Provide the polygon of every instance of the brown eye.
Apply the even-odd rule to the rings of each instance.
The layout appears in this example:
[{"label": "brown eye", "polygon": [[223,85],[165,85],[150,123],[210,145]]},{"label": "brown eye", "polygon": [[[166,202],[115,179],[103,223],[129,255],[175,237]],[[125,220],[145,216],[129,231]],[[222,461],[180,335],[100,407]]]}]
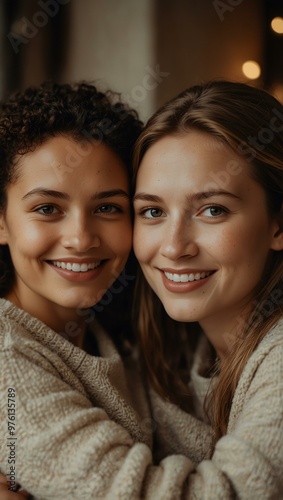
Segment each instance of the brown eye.
[{"label": "brown eye", "polygon": [[153,218],[159,218],[163,216],[164,214],[164,213],[161,209],[157,208],[147,208],[142,211],[142,216],[146,218],[152,219]]},{"label": "brown eye", "polygon": [[220,217],[224,215],[229,213],[229,210],[224,207],[218,205],[212,206],[213,205],[210,206],[205,208],[201,211],[201,215],[212,218]]},{"label": "brown eye", "polygon": [[113,205],[103,205],[99,207],[97,211],[100,213],[105,214],[113,214],[119,212],[121,212],[121,209]]},{"label": "brown eye", "polygon": [[211,216],[218,216],[222,215],[223,211],[224,210],[220,207],[216,206],[217,207],[210,207],[209,209]]},{"label": "brown eye", "polygon": [[40,207],[35,211],[43,215],[48,215],[46,216],[57,214],[59,212],[57,208],[53,205],[45,205]]},{"label": "brown eye", "polygon": [[162,210],[158,209],[157,209],[153,208],[155,209],[150,209],[149,212],[151,216],[151,217],[155,218],[157,217],[161,217],[162,215]]}]

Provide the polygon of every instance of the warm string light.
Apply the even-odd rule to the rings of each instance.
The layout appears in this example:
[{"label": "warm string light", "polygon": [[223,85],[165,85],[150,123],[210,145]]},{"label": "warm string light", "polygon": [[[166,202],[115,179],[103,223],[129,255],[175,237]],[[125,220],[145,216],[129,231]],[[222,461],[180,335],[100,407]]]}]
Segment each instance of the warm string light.
[{"label": "warm string light", "polygon": [[249,79],[253,80],[258,79],[261,74],[261,68],[259,64],[256,61],[250,60],[243,63],[242,67],[242,71],[245,76]]},{"label": "warm string light", "polygon": [[274,32],[278,34],[283,34],[283,18],[281,17],[276,17],[272,19],[271,23],[271,27]]},{"label": "warm string light", "polygon": [[[255,80],[259,78],[261,74],[261,68],[257,61],[249,60],[243,63],[242,67],[242,71],[246,78],[250,79],[251,80]],[[283,17],[275,16],[272,20],[270,24],[272,30],[277,34],[283,35]]]}]

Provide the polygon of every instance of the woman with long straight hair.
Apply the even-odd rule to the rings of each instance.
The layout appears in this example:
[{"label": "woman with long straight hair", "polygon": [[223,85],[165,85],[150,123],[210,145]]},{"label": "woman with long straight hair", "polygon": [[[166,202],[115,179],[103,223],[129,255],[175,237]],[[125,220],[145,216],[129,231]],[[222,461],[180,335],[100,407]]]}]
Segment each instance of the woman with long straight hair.
[{"label": "woman with long straight hair", "polygon": [[[168,436],[166,452],[179,451],[191,457],[190,498],[282,498],[283,434],[283,285],[283,220],[282,213],[283,191],[283,106],[267,92],[241,83],[213,81],[186,90],[166,104],[149,120],[136,145],[135,154],[136,192],[134,198],[135,215],[134,248],[145,278],[141,276],[138,291],[138,328],[145,366],[153,400],[159,400],[159,410],[168,413],[157,427],[156,434]],[[186,412],[193,415],[212,428],[212,437],[186,426]],[[169,324],[165,312],[171,319]]]}]

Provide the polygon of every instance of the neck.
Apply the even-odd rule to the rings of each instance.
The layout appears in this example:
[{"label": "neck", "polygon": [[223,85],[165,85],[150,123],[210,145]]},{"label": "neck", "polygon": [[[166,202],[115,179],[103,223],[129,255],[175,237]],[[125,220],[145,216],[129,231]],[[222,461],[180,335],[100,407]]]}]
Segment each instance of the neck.
[{"label": "neck", "polygon": [[214,348],[216,352],[219,359],[221,360],[229,354],[233,349],[235,342],[242,334],[244,327],[245,329],[246,322],[243,315],[234,315],[233,318],[225,317],[221,317],[220,321],[219,318],[211,318],[201,321],[200,325],[204,333]]}]

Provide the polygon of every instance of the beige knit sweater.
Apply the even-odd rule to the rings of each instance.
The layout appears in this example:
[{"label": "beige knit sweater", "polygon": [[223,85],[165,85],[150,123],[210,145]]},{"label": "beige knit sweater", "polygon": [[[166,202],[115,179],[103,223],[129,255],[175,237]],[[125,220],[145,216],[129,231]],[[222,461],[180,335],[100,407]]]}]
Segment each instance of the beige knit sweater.
[{"label": "beige knit sweater", "polygon": [[[96,326],[94,333],[101,357],[91,356],[75,346],[37,320],[5,300],[0,299],[0,367],[1,469],[12,478],[15,472],[18,481],[38,499],[55,500],[127,499],[132,500],[141,498],[171,500],[182,498],[205,500],[241,498],[246,499],[282,499],[283,441],[283,398],[282,394],[283,348],[283,328],[281,324],[268,335],[251,358],[241,378],[233,404],[229,426],[229,434],[219,441],[212,459],[207,461],[211,447],[211,430],[207,424],[183,412],[152,394],[152,413],[150,413],[147,399],[134,357],[128,356],[122,360],[110,339]],[[198,410],[201,414],[202,399],[207,389],[207,381],[198,375],[198,357],[191,377]],[[152,435],[158,446],[159,459],[171,454],[157,465],[153,465],[151,452]]]},{"label": "beige knit sweater", "polygon": [[[195,465],[188,479],[189,482],[185,498],[201,500],[231,499],[252,500],[283,500],[283,319],[264,338],[249,360],[240,378],[233,401],[230,415],[227,434],[218,441],[213,452],[209,438],[209,431],[204,437],[203,430],[199,432],[189,415],[152,393],[153,409],[157,416],[156,432],[159,441],[158,459],[174,453],[181,453],[189,457]],[[209,351],[207,339],[203,338],[198,349],[191,374],[191,387],[195,395],[195,413],[200,419],[205,420],[203,408],[204,399],[213,381],[200,376],[203,360]]]}]

